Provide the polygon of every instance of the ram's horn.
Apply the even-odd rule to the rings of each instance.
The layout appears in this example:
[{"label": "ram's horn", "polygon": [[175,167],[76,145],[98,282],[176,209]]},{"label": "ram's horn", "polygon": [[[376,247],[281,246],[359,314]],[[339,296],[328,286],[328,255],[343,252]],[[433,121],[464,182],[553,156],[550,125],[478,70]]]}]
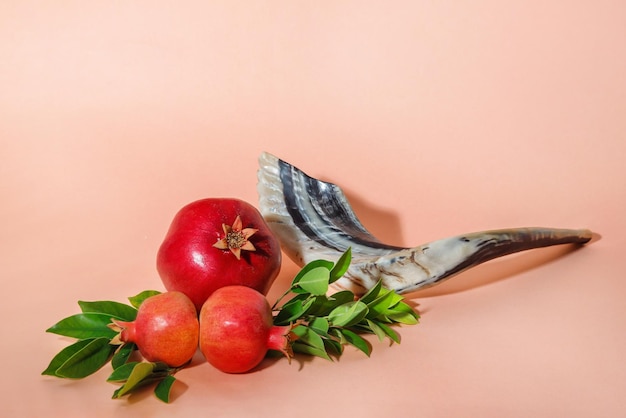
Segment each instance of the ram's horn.
[{"label": "ram's horn", "polygon": [[341,189],[336,185],[310,177],[300,170],[268,153],[263,153],[259,159],[258,183],[259,209],[272,230],[279,238],[284,252],[297,264],[301,266],[316,259],[335,260],[350,247],[352,251],[352,263],[347,273],[334,284],[338,287],[351,290],[357,295],[362,294],[382,279],[382,285],[399,293],[405,293],[436,284],[462,271],[492,259],[525,250],[567,243],[584,244],[592,238],[592,231],[548,228],[516,228],[472,233],[439,240],[413,248],[406,248],[384,244],[370,234],[357,218]]}]

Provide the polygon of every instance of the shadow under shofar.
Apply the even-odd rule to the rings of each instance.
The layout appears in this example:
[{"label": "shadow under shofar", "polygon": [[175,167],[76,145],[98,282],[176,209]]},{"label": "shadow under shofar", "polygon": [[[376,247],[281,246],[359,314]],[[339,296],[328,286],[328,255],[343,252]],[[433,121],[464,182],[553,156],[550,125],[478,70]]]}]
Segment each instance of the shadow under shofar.
[{"label": "shadow under shofar", "polygon": [[348,248],[352,248],[352,263],[346,274],[332,285],[337,289],[347,289],[358,295],[362,295],[379,281],[386,287],[402,294],[433,286],[470,268],[507,255],[527,250],[565,244],[585,244],[593,238],[592,232],[586,229],[566,229],[535,227],[529,228],[514,228],[471,233],[433,241],[417,247],[407,248],[385,244],[370,233],[359,220],[344,193],[337,185],[310,177],[299,169],[267,153],[263,153],[259,159],[258,183],[259,209],[273,232],[278,236],[284,252],[299,266],[318,259],[337,260]]}]

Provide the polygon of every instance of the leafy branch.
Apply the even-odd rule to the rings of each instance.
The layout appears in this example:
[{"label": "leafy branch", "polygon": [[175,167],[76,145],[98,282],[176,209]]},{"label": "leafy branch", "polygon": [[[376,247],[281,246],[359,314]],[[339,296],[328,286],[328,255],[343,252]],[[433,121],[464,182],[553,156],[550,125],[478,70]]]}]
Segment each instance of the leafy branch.
[{"label": "leafy branch", "polygon": [[[383,287],[380,281],[359,299],[351,291],[345,290],[327,296],[330,285],[344,275],[348,269],[351,261],[351,249],[350,248],[334,263],[324,260],[316,260],[306,264],[293,280],[289,289],[277,301],[273,307],[275,312],[274,321],[275,325],[296,324],[292,331],[299,337],[292,345],[294,352],[318,356],[330,360],[331,354],[341,355],[345,345],[352,345],[367,355],[371,355],[371,345],[359,334],[375,334],[381,342],[388,337],[394,343],[400,343],[400,336],[391,326],[395,324],[413,325],[418,323],[419,315],[394,291]],[[290,294],[294,295],[278,309],[279,303]]]},{"label": "leafy branch", "polygon": [[172,375],[179,370],[160,363],[130,361],[132,354],[138,349],[134,343],[123,343],[118,345],[114,339],[117,334],[110,326],[112,319],[124,321],[134,321],[141,303],[149,297],[160,292],[149,290],[129,298],[130,305],[112,301],[78,301],[81,312],[63,319],[45,331],[48,332],[77,339],[77,341],[61,350],[51,361],[42,374],[61,378],[82,379],[98,371],[110,361],[114,371],[106,380],[123,384],[114,393],[112,398],[118,398],[146,385],[156,383],[154,393],[161,401],[169,402],[171,388],[176,379]]}]

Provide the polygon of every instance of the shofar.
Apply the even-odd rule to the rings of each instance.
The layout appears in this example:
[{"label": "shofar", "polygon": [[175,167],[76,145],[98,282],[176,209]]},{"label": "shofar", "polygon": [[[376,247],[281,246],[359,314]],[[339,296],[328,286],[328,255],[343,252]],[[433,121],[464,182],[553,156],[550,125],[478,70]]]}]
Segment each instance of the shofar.
[{"label": "shofar", "polygon": [[471,267],[496,258],[525,250],[561,244],[584,244],[592,238],[592,232],[583,228],[579,230],[548,228],[516,228],[478,232],[437,240],[417,247],[407,248],[384,244],[372,235],[359,221],[342,191],[337,185],[312,178],[297,168],[268,153],[263,153],[259,159],[258,183],[259,209],[272,230],[280,240],[283,250],[299,267],[316,259],[336,260],[350,247],[352,252],[352,263],[346,274],[334,284],[337,288],[349,289],[359,296],[382,280],[382,285],[399,293],[405,293],[436,284]]}]

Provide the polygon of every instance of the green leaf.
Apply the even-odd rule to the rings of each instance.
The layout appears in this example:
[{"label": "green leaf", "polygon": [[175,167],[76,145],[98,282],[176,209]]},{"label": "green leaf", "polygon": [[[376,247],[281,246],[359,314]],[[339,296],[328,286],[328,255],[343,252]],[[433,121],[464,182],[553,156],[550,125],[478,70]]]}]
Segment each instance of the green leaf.
[{"label": "green leaf", "polygon": [[303,294],[297,294],[290,299],[286,302],[284,304],[280,309],[282,309],[286,306],[293,304],[295,304],[298,300],[302,305],[302,302],[306,301],[310,296],[307,292]]},{"label": "green leaf", "polygon": [[137,309],[131,306],[122,303],[111,301],[96,301],[92,302],[84,301],[77,301],[83,313],[95,313],[106,314],[124,321],[134,321],[137,313]]},{"label": "green leaf", "polygon": [[394,309],[402,302],[404,298],[400,295],[398,294],[394,291],[390,289],[386,290],[393,296],[389,296],[391,300],[389,307]]},{"label": "green leaf", "polygon": [[393,342],[400,343],[400,336],[390,327],[382,323],[377,324],[384,332]]},{"label": "green leaf", "polygon": [[299,338],[295,341],[313,346],[322,346],[322,338],[307,326],[303,325],[299,325],[290,330]]},{"label": "green leaf", "polygon": [[168,375],[161,381],[156,385],[154,392],[157,398],[166,403],[169,403],[171,391],[172,386],[176,380],[175,376]]},{"label": "green leaf", "polygon": [[294,352],[303,354],[316,356],[322,358],[329,360],[332,360],[328,354],[325,347],[323,348],[314,347],[297,341],[293,343],[292,348]]},{"label": "green leaf", "polygon": [[335,337],[339,344],[343,345],[347,344],[347,341],[341,331],[341,328],[337,327],[331,327],[329,330],[329,334]]},{"label": "green leaf", "polygon": [[95,313],[83,313],[73,315],[62,320],[45,331],[51,333],[80,339],[104,337],[112,339],[117,333],[107,326],[111,321],[111,315]]},{"label": "green leaf", "polygon": [[122,387],[115,391],[114,396],[116,398],[123,396],[136,388],[141,386],[147,382],[147,378],[151,375],[154,367],[153,363],[143,362],[135,364],[128,378]]},{"label": "green leaf", "polygon": [[344,275],[347,271],[350,265],[351,261],[351,248],[349,247],[336,262],[330,273],[329,283],[333,283]]},{"label": "green leaf", "polygon": [[327,316],[332,310],[341,305],[354,301],[354,295],[351,291],[345,290],[333,294],[329,296],[318,296],[315,301],[313,305],[307,313],[310,315],[319,316]]},{"label": "green leaf", "polygon": [[355,297],[354,293],[348,290],[343,290],[330,295],[329,300],[331,303],[335,305],[335,307],[345,303],[354,301]]},{"label": "green leaf", "polygon": [[309,292],[304,289],[301,288],[297,285],[291,288],[290,288],[286,294],[291,293],[289,292],[296,294],[304,294],[309,295]]},{"label": "green leaf", "polygon": [[172,368],[168,365],[166,363],[157,361],[152,363],[153,365],[153,369],[154,373],[161,373],[166,372],[164,373],[169,373],[177,369],[173,368]]},{"label": "green leaf", "polygon": [[110,345],[108,338],[95,338],[74,354],[56,370],[56,375],[60,377],[73,378],[83,378],[99,370],[108,360],[114,347]]},{"label": "green leaf", "polygon": [[352,301],[339,306],[332,311],[328,316],[328,320],[333,326],[344,327],[348,327],[356,324],[362,320],[368,314],[368,306],[360,301]]},{"label": "green leaf", "polygon": [[376,299],[379,295],[382,288],[382,281],[379,280],[376,284],[376,285],[369,289],[360,299],[363,303],[368,304]]},{"label": "green leaf", "polygon": [[409,313],[419,320],[420,316],[418,312],[406,302],[401,301],[397,304],[396,305],[391,307],[388,311],[388,313],[397,312],[402,312]]},{"label": "green leaf", "polygon": [[319,334],[327,334],[329,329],[329,323],[327,319],[322,317],[317,317],[310,322],[309,327],[313,330]]},{"label": "green leaf", "polygon": [[330,271],[333,267],[334,264],[332,262],[325,260],[315,260],[308,263],[297,273],[292,282],[291,287],[296,286],[299,282],[309,271],[319,267],[323,267]]},{"label": "green leaf", "polygon": [[369,309],[368,318],[375,318],[384,313],[387,309],[401,301],[402,297],[398,295],[393,291],[388,289],[382,289],[379,296],[373,301],[367,304]]},{"label": "green leaf", "polygon": [[51,361],[47,368],[42,373],[42,375],[47,375],[59,377],[63,376],[57,376],[56,371],[68,360],[74,355],[83,349],[87,345],[95,339],[92,338],[90,339],[86,339],[80,340],[66,347],[59,352]]},{"label": "green leaf", "polygon": [[277,325],[286,325],[305,315],[308,310],[313,304],[315,302],[315,298],[309,298],[308,293],[296,296],[282,306],[279,312],[274,319],[274,323]]},{"label": "green leaf", "polygon": [[161,292],[154,290],[146,290],[134,296],[128,298],[132,306],[138,309],[145,299],[160,294]]},{"label": "green leaf", "polygon": [[130,362],[122,365],[114,369],[110,376],[107,379],[107,381],[112,382],[122,382],[128,380],[129,377],[134,368],[140,362]]},{"label": "green leaf", "polygon": [[357,334],[347,329],[342,329],[340,330],[344,337],[347,342],[355,347],[364,353],[369,357],[371,353],[371,347],[369,343],[364,339]]},{"label": "green leaf", "polygon": [[341,355],[343,352],[343,345],[337,340],[329,338],[326,338],[323,340],[325,345],[325,349],[327,353],[331,353],[337,355]]},{"label": "green leaf", "polygon": [[111,361],[113,369],[115,369],[125,364],[128,360],[137,347],[134,343],[125,343],[119,347],[114,354]]},{"label": "green leaf", "polygon": [[[124,382],[129,379],[134,369],[140,362],[135,361],[126,363],[113,370],[112,374],[107,379],[107,381],[114,382]],[[167,364],[159,362],[152,362],[152,371],[149,377],[145,379],[155,380],[160,379],[170,374],[176,370],[174,368],[170,368]]]},{"label": "green leaf", "polygon": [[292,332],[299,337],[295,342],[309,346],[313,348],[317,356],[330,360],[330,358],[326,352],[324,342],[322,337],[308,327],[300,325],[293,328]]},{"label": "green leaf", "polygon": [[381,342],[385,339],[386,335],[385,331],[381,328],[380,328],[376,322],[371,320],[367,319],[367,324],[369,328],[378,338]]},{"label": "green leaf", "polygon": [[324,295],[328,290],[330,272],[326,266],[319,266],[309,270],[299,279],[298,286],[313,295]]},{"label": "green leaf", "polygon": [[386,317],[392,321],[408,325],[414,325],[418,323],[418,320],[414,314],[410,312],[392,312],[386,314]]},{"label": "green leaf", "polygon": [[419,316],[415,310],[407,303],[403,301],[400,301],[396,304],[389,308],[395,312],[411,312],[415,314],[417,316]]}]

